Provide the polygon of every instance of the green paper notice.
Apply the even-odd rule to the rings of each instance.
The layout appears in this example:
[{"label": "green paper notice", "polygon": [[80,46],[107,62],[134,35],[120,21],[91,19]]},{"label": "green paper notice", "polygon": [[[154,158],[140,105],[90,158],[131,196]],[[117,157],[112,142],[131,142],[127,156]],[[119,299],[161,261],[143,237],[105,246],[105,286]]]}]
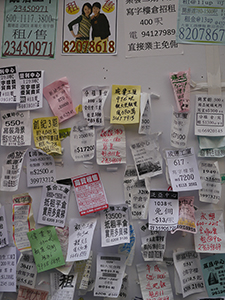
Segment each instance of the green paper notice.
[{"label": "green paper notice", "polygon": [[55,227],[51,226],[46,226],[27,233],[28,238],[30,242],[38,273],[55,268],[61,266],[65,264],[62,251],[61,246],[56,233]]}]

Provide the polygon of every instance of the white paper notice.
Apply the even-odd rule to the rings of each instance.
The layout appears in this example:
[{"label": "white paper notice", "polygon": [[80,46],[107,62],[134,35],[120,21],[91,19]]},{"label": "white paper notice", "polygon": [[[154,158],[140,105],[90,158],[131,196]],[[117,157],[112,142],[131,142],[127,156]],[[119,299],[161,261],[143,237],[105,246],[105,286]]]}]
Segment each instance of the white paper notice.
[{"label": "white paper notice", "polygon": [[25,194],[21,194],[13,196],[13,210],[12,214],[13,228],[13,237],[14,243],[18,249],[18,250],[22,252],[23,251],[31,250],[31,248],[29,240],[26,233],[35,230],[35,225],[32,208],[31,203],[32,205],[32,200],[31,196],[27,193],[23,193]]},{"label": "white paper notice", "polygon": [[138,264],[137,267],[138,274],[143,300],[147,300],[152,299],[157,300],[164,299],[169,300],[173,300],[173,295],[172,291],[168,272],[167,267],[165,262],[145,262],[147,263]]},{"label": "white paper notice", "polygon": [[173,252],[173,259],[176,270],[179,277],[182,290],[183,298],[192,294],[203,292],[205,289],[204,281],[201,270],[200,257],[200,255],[193,250],[189,250],[185,251],[181,251]]},{"label": "white paper notice", "polygon": [[190,113],[184,113],[186,112],[180,113],[174,111],[173,113],[171,125],[171,133],[170,138],[171,146],[175,147],[176,148],[185,148],[187,145],[187,141],[190,123]]},{"label": "white paper notice", "polygon": [[176,0],[172,0],[168,3],[166,3],[162,0],[158,0],[157,2],[148,2],[145,0],[139,0],[137,1],[125,1],[124,8],[125,35],[126,53],[126,57],[139,57],[161,55],[182,54],[183,50],[182,45],[176,42],[176,36],[178,1]]},{"label": "white paper notice", "polygon": [[110,128],[100,130],[97,135],[96,148],[97,164],[101,165],[116,164],[126,163],[126,143],[125,130],[123,125],[113,125],[109,127]]},{"label": "white paper notice", "polygon": [[196,95],[196,100],[195,123],[195,135],[204,136],[224,136],[225,134],[225,124],[224,120],[225,106],[225,99],[222,98],[218,96]]},{"label": "white paper notice", "polygon": [[184,197],[179,197],[179,217],[177,227],[174,231],[171,231],[172,234],[178,230],[184,231],[192,233],[196,233],[195,214],[194,200],[194,196],[182,196]]},{"label": "white paper notice", "polygon": [[0,103],[15,103],[19,102],[19,79],[17,70],[17,66],[7,66],[9,67],[4,67],[0,68]]},{"label": "white paper notice", "polygon": [[199,200],[203,202],[211,203],[216,204],[218,203],[221,197],[221,181],[219,168],[218,163],[217,161],[200,161],[199,164],[199,170],[202,187],[202,188],[199,192]]},{"label": "white paper notice", "polygon": [[90,255],[88,259],[86,260],[81,261],[77,261],[76,260],[74,269],[77,274],[78,274],[77,283],[77,288],[78,286],[80,290],[87,290],[88,288],[91,272],[92,265],[93,255],[92,251],[90,251]]},{"label": "white paper notice", "polygon": [[168,168],[171,182],[173,190],[177,191],[198,190],[202,188],[196,159],[193,148],[186,148],[182,150],[165,150]]},{"label": "white paper notice", "polygon": [[16,150],[16,151],[9,153],[6,158],[5,163],[2,167],[2,173],[0,189],[2,191],[15,191],[18,189],[20,174],[22,166],[25,150],[23,151]]},{"label": "white paper notice", "polygon": [[178,221],[179,207],[178,194],[177,192],[165,191],[150,191],[149,215],[149,230],[165,231],[169,231],[174,230],[177,226]]},{"label": "white paper notice", "polygon": [[104,115],[103,110],[106,99],[109,93],[109,86],[104,86],[100,87],[96,86],[89,86],[91,87],[87,87],[82,90],[82,106],[84,119],[88,122],[88,126],[104,126]]},{"label": "white paper notice", "polygon": [[151,130],[150,122],[151,116],[151,99],[150,94],[146,93],[141,93],[140,104],[140,116],[139,129],[138,133],[141,134],[150,134]]},{"label": "white paper notice", "polygon": [[122,282],[124,276],[125,270],[126,265],[125,264],[126,257],[123,255],[114,254],[108,255],[102,254],[98,254],[97,257],[97,265],[96,278],[94,292],[94,296],[105,297],[117,298],[119,294],[121,288]]},{"label": "white paper notice", "polygon": [[65,261],[65,265],[55,268],[62,273],[66,275],[68,275],[70,272],[73,265],[73,262],[66,262],[67,251],[68,247],[69,239],[69,226],[65,226],[64,228],[56,227],[55,226],[56,231],[61,247],[63,254],[64,259]]},{"label": "white paper notice", "polygon": [[16,247],[5,247],[1,249],[0,250],[0,292],[16,292]]},{"label": "white paper notice", "polygon": [[4,206],[1,206],[0,209],[0,248],[4,247],[9,244],[8,239],[7,223],[6,221],[5,210]]},{"label": "white paper notice", "polygon": [[130,241],[130,233],[128,215],[128,206],[126,205],[113,205],[115,206],[110,205],[108,209],[104,210],[101,214],[101,246],[103,247],[116,245],[124,243],[129,243]]},{"label": "white paper notice", "polygon": [[124,175],[124,196],[125,202],[130,208],[132,199],[132,195],[131,191],[135,181],[138,179],[137,174],[137,172],[135,166],[130,165],[126,165],[126,167]]},{"label": "white paper notice", "polygon": [[147,228],[149,227],[148,223],[141,221],[143,222],[139,222],[140,231],[141,235],[141,243],[142,241],[141,250],[142,256],[145,262],[146,261],[163,261],[163,258],[166,247],[166,240],[167,232],[165,231],[152,231]]},{"label": "white paper notice", "polygon": [[29,254],[25,253],[27,254],[21,254],[21,255],[17,263],[16,272],[17,286],[24,285],[22,286],[27,286],[31,288],[34,288],[36,283],[37,270],[33,255],[31,254]]},{"label": "white paper notice", "polygon": [[67,275],[61,274],[54,272],[55,273],[50,273],[50,278],[51,296],[50,300],[60,300],[64,299],[69,300],[73,300],[74,298],[74,294],[76,283],[77,278],[77,274],[71,274]]},{"label": "white paper notice", "polygon": [[128,243],[124,243],[119,245],[118,249],[118,253],[121,254],[126,255],[126,260],[125,264],[129,266],[132,266],[133,261],[135,252],[136,238],[134,227],[132,223],[130,223],[130,242]]},{"label": "white paper notice", "polygon": [[153,177],[157,175],[162,174],[162,159],[161,155],[159,151],[158,139],[159,133],[156,133],[149,136],[146,139],[144,138],[138,140],[133,144],[130,146],[133,157],[138,175],[139,179],[144,179],[147,177]]},{"label": "white paper notice", "polygon": [[89,160],[93,158],[94,157],[95,149],[95,130],[93,127],[89,127],[86,123],[82,122],[84,123],[79,123],[71,128],[70,139],[70,147],[71,155],[75,162],[76,161],[80,161]]},{"label": "white paper notice", "polygon": [[197,211],[195,215],[196,217],[197,232],[194,236],[195,246],[195,252],[216,253],[225,253],[225,238],[224,227],[223,210],[200,210],[202,211]]},{"label": "white paper notice", "polygon": [[17,110],[32,110],[40,108],[42,108],[43,104],[43,87],[44,75],[44,71],[22,71],[24,72],[19,72],[20,92],[20,103],[17,104]]},{"label": "white paper notice", "polygon": [[42,186],[46,183],[51,183],[56,181],[55,163],[54,159],[51,155],[47,155],[46,153],[39,149],[32,148],[27,151],[26,159],[27,175],[27,186],[30,187],[35,187]]},{"label": "white paper notice", "polygon": [[138,179],[133,182],[133,186],[131,188],[131,211],[132,219],[147,219],[149,204],[150,194],[145,185],[145,180],[138,180]]},{"label": "white paper notice", "polygon": [[1,136],[1,146],[27,146],[31,145],[31,128],[30,115],[30,111],[20,112],[19,112],[15,110],[10,110],[6,111],[1,111],[1,121],[2,125]]},{"label": "white paper notice", "polygon": [[41,203],[40,204],[38,218],[38,223],[40,224],[56,226],[60,227],[64,227],[66,218],[70,192],[70,185],[65,185],[54,183],[50,184],[46,184],[43,186],[42,193]]},{"label": "white paper notice", "polygon": [[67,256],[66,261],[75,261],[86,260],[89,258],[92,242],[94,231],[97,223],[97,219],[96,218],[88,219],[89,218],[84,219],[80,219],[76,218],[77,219],[70,219],[69,226],[69,242]]}]

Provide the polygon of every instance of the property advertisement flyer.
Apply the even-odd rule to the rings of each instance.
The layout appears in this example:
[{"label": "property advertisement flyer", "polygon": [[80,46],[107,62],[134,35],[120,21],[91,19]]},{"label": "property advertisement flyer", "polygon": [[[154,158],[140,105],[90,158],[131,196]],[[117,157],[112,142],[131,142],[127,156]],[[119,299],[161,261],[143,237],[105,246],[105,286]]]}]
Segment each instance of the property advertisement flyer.
[{"label": "property advertisement flyer", "polygon": [[110,0],[100,0],[97,2],[93,0],[86,2],[82,0],[64,0],[63,17],[62,45],[62,54],[69,55],[86,54],[92,54],[96,55],[98,54],[115,55],[117,52],[117,0],[112,1]]}]

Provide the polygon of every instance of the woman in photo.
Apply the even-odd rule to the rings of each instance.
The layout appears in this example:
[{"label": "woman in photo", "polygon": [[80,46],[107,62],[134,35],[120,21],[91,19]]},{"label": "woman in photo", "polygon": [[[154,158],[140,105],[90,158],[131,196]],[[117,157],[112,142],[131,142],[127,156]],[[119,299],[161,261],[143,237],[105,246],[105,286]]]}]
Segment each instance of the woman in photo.
[{"label": "woman in photo", "polygon": [[[92,7],[90,3],[87,2],[83,4],[82,11],[82,15],[81,15],[77,18],[68,24],[68,27],[70,31],[74,38],[76,38],[76,41],[80,40],[82,41],[86,40],[89,41],[90,32],[91,24],[91,18],[90,16],[92,12]],[[75,24],[79,24],[79,28],[77,34],[74,33],[73,28],[73,27]],[[84,50],[85,46],[85,44],[83,48]]]},{"label": "woman in photo", "polygon": [[92,31],[92,40],[94,40],[95,44],[100,41],[103,43],[104,41],[108,41],[108,37],[110,36],[110,26],[107,18],[104,14],[100,13],[101,5],[99,2],[95,2],[92,6],[92,11],[94,15],[93,15],[91,19]]}]

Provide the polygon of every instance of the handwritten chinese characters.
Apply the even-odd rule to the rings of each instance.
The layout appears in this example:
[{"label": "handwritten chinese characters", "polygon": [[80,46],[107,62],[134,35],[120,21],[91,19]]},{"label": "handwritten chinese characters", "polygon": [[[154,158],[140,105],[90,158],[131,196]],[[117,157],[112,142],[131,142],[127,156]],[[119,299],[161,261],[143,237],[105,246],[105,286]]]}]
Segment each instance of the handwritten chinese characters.
[{"label": "handwritten chinese characters", "polygon": [[93,219],[70,219],[69,226],[69,243],[66,262],[67,261],[75,261],[86,260],[89,258],[91,247],[94,231],[97,223],[97,219],[95,218],[91,218]]},{"label": "handwritten chinese characters", "polygon": [[164,299],[162,300],[173,300],[173,296],[168,273],[167,267],[165,262],[145,262],[147,263],[142,263],[137,265],[138,276],[139,278],[142,296],[144,300],[149,300],[153,299],[158,300]]},{"label": "handwritten chinese characters", "polygon": [[225,249],[225,238],[224,229],[223,210],[201,210],[197,211],[195,215],[196,217],[197,233],[194,235],[195,247],[196,252],[215,253],[224,253]]},{"label": "handwritten chinese characters", "polygon": [[123,126],[121,125],[115,125],[109,127],[111,128],[103,129],[97,134],[96,149],[97,163],[100,165],[117,164],[126,163],[126,143],[125,130]]},{"label": "handwritten chinese characters", "polygon": [[189,70],[182,72],[184,71],[174,73],[170,73],[170,80],[173,87],[174,93],[174,94],[176,101],[178,112],[189,112],[190,108],[190,69],[187,69]]},{"label": "handwritten chinese characters", "polygon": [[110,123],[115,124],[135,124],[139,122],[139,112],[140,100],[141,86],[131,86],[113,85],[112,88],[111,111]]},{"label": "handwritten chinese characters", "polygon": [[56,232],[55,227],[51,226],[46,226],[27,233],[30,242],[38,273],[61,266],[65,264],[62,251]]}]

